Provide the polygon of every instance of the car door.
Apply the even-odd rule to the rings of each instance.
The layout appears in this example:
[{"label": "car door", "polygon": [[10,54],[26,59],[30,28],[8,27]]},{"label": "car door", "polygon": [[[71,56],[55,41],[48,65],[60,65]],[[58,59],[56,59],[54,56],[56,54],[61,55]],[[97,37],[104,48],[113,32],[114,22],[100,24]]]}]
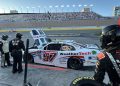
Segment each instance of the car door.
[{"label": "car door", "polygon": [[60,46],[62,45],[59,44],[49,44],[45,46],[42,51],[42,59],[41,63],[50,65],[54,65],[55,64],[55,60],[57,57],[58,51],[60,50]]}]

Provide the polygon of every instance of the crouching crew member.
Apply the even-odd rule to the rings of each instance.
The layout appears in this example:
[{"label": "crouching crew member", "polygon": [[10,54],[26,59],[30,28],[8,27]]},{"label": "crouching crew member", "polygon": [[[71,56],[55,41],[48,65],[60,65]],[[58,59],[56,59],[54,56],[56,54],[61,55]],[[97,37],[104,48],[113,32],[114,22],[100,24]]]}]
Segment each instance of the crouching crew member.
[{"label": "crouching crew member", "polygon": [[22,66],[22,50],[25,51],[25,49],[24,42],[20,39],[22,38],[22,34],[21,33],[17,33],[16,36],[16,38],[10,41],[9,46],[9,50],[10,48],[11,55],[13,58],[13,66],[12,73],[16,73],[18,70],[18,73],[21,73],[23,71]]},{"label": "crouching crew member", "polygon": [[95,80],[101,83],[103,83],[104,78],[105,74],[105,72],[107,72],[110,79],[111,85],[112,86],[120,86],[120,26],[118,25],[111,25],[109,26],[108,26],[102,30],[101,41],[102,45],[101,47],[103,48],[104,52],[99,53],[97,57],[98,57],[99,60],[96,67],[94,78]]}]

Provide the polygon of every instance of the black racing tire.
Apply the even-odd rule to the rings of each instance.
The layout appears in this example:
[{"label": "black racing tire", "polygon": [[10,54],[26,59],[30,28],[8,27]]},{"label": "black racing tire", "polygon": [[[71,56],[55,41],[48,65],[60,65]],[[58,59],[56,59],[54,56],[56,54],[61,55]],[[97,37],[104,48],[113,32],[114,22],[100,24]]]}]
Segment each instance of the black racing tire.
[{"label": "black racing tire", "polygon": [[[33,57],[29,52],[27,56],[29,57],[27,57],[28,59],[27,58],[28,63],[34,63],[34,61]],[[23,59],[25,63],[25,53],[24,55],[24,58]]]},{"label": "black racing tire", "polygon": [[96,81],[91,77],[80,77],[75,79],[71,82],[70,86],[104,86],[104,85],[99,83]]},{"label": "black racing tire", "polygon": [[31,55],[29,52],[27,56],[29,57],[27,57],[28,59],[28,63],[34,63],[34,59],[32,55]]},{"label": "black racing tire", "polygon": [[83,68],[83,61],[82,63],[79,59],[75,58],[70,58],[68,61],[68,68],[78,70]]}]

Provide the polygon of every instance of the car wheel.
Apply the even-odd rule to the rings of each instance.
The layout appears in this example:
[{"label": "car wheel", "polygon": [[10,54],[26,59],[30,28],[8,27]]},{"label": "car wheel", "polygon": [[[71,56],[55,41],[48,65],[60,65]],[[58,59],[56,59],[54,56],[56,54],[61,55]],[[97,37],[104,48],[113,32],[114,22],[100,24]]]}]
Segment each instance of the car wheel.
[{"label": "car wheel", "polygon": [[75,79],[71,82],[70,86],[104,86],[104,85],[99,83],[96,81],[91,77],[80,77]]},{"label": "car wheel", "polygon": [[83,62],[82,62],[79,60],[75,58],[70,58],[68,61],[68,68],[69,68],[77,70],[82,68],[83,66]]}]

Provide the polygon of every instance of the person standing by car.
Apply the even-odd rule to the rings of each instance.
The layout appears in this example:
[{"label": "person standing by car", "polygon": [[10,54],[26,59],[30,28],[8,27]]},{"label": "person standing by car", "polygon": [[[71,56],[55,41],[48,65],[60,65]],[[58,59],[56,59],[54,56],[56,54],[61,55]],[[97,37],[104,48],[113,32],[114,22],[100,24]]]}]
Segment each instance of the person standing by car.
[{"label": "person standing by car", "polygon": [[16,36],[16,38],[10,41],[9,46],[11,47],[9,47],[11,54],[11,55],[13,58],[13,66],[12,73],[17,73],[15,72],[21,73],[23,71],[22,66],[22,50],[25,51],[25,49],[24,42],[20,39],[22,38],[22,34],[21,33],[17,33]]},{"label": "person standing by car", "polygon": [[99,53],[97,57],[98,57],[99,61],[97,63],[95,71],[94,79],[100,83],[103,83],[104,78],[105,74],[105,72],[107,72],[110,79],[111,85],[112,86],[120,86],[120,25],[112,25],[105,27],[102,31],[101,40],[100,40],[102,44],[101,46],[103,50],[103,52]]},{"label": "person standing by car", "polygon": [[3,45],[2,48],[5,58],[5,62],[7,62],[7,66],[12,66],[12,63],[11,65],[10,61],[9,48],[9,43],[7,39],[8,39],[8,35],[2,35],[2,41]]},{"label": "person standing by car", "polygon": [[2,46],[3,48],[3,43],[4,42],[0,41],[0,47],[1,59],[1,67],[4,68],[5,66],[5,58],[3,50]]}]

